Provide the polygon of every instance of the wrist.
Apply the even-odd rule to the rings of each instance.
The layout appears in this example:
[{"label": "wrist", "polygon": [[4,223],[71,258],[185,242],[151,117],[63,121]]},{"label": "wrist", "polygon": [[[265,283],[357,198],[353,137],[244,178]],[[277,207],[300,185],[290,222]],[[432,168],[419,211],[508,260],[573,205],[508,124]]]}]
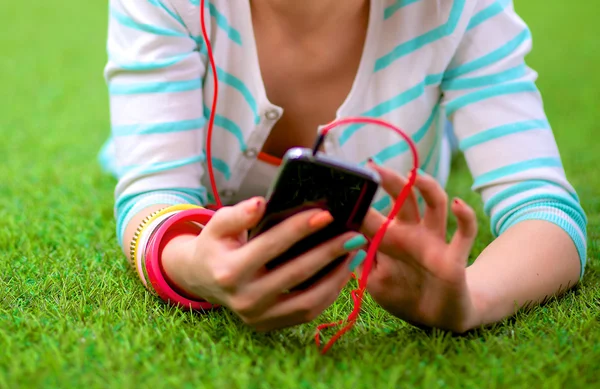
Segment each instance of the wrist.
[{"label": "wrist", "polygon": [[161,260],[165,278],[172,288],[184,296],[196,300],[203,298],[194,293],[194,289],[188,279],[192,265],[195,249],[196,242],[201,230],[199,227],[196,233],[190,230],[176,235],[177,236],[170,237],[163,250]]},{"label": "wrist", "polygon": [[486,319],[489,315],[490,308],[492,305],[486,290],[476,277],[475,278],[469,268],[467,268],[467,285],[470,303],[470,311],[465,320],[464,327],[466,331],[476,328],[489,323],[490,321]]},{"label": "wrist", "polygon": [[[200,298],[188,297],[181,290],[186,288],[178,285],[166,274],[163,258],[164,249],[174,239],[188,235],[199,235],[202,228],[211,218],[214,212],[197,207],[179,212],[170,217],[160,224],[152,234],[145,251],[145,269],[153,291],[164,301],[181,308],[195,310],[204,310],[211,309],[216,306]],[[186,252],[194,253],[194,249],[184,250],[188,247],[187,243],[178,245],[174,244],[171,248],[172,252],[168,262],[171,273],[171,277],[180,280],[179,282],[185,281],[184,272],[179,264],[186,264],[185,258],[189,258]],[[188,265],[187,270],[192,269]]]}]

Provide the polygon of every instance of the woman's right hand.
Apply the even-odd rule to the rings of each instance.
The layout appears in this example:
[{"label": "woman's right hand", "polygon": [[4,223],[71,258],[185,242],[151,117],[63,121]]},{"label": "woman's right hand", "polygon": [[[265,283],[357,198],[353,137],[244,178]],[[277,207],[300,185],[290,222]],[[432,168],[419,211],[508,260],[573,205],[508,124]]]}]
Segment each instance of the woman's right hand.
[{"label": "woman's right hand", "polygon": [[358,249],[366,243],[363,236],[355,232],[345,233],[270,271],[266,271],[265,265],[299,241],[329,224],[333,219],[326,210],[310,210],[294,215],[250,241],[246,232],[258,223],[265,211],[265,199],[253,198],[230,207],[225,207],[217,211],[198,237],[191,240],[177,251],[185,250],[189,253],[180,258],[178,266],[165,266],[170,278],[189,295],[231,308],[246,324],[260,331],[273,330],[312,321],[336,300],[341,290],[351,277],[350,256],[326,276],[306,290],[286,293],[318,272],[337,258]]}]

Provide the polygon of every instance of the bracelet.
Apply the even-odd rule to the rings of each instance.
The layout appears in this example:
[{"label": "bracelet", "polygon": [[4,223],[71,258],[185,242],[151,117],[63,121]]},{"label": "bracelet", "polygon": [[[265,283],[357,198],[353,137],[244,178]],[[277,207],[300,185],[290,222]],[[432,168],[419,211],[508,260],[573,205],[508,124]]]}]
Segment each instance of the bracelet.
[{"label": "bracelet", "polygon": [[135,260],[139,246],[140,236],[146,227],[159,216],[176,211],[181,211],[191,209],[203,208],[197,205],[183,204],[162,208],[152,213],[143,220],[138,227],[135,232],[130,245],[130,252],[129,261],[132,268],[135,268]]},{"label": "bracelet", "polygon": [[[154,237],[156,232],[167,219],[174,215],[169,213],[169,216],[157,223],[155,227],[150,230],[148,234],[148,239],[144,246],[140,245],[140,250],[138,250],[138,258],[141,264],[141,276],[146,287],[154,296],[159,296],[155,289],[152,287],[146,266],[146,258],[148,250],[148,246]],[[171,227],[163,237],[161,252],[170,240],[184,233],[198,233],[198,229],[202,230],[205,226],[198,223],[192,222],[190,223],[197,227],[192,230],[190,226],[183,224],[177,226]],[[161,271],[166,282],[171,285],[176,284],[167,277],[161,263]]]},{"label": "bracelet", "polygon": [[135,252],[135,266],[138,275],[143,284],[148,290],[153,291],[148,284],[144,261],[146,247],[154,231],[166,220],[179,211],[175,211],[157,217],[145,226],[139,236],[138,248]]},{"label": "bracelet", "polygon": [[206,310],[214,308],[216,306],[206,301],[195,301],[182,296],[171,287],[165,278],[161,260],[162,252],[168,241],[165,236],[175,225],[189,222],[193,222],[206,225],[214,213],[213,211],[200,208],[196,208],[177,213],[166,220],[157,228],[150,238],[146,251],[145,262],[147,275],[152,286],[160,298],[167,302],[182,308],[196,310]]}]

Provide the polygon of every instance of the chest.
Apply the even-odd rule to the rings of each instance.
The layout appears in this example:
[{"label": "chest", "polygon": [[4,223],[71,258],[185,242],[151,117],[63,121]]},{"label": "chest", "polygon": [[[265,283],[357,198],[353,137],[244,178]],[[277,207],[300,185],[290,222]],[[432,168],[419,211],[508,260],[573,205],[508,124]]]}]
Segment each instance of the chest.
[{"label": "chest", "polygon": [[360,65],[364,47],[367,28],[368,10],[357,19],[357,27],[351,32],[331,29],[318,38],[290,39],[267,24],[255,23],[254,30],[259,65],[267,97],[274,104],[283,109],[283,114],[273,127],[263,147],[263,152],[280,157],[292,146],[310,147],[314,142],[318,126],[325,124],[335,119],[336,113],[345,101],[353,86]]},{"label": "chest", "polygon": [[[417,45],[427,31],[434,30],[449,18],[451,2],[437,12],[427,12],[439,18],[424,19],[418,16],[426,11],[409,6],[388,20],[382,20],[385,2],[373,1],[365,3],[368,8],[351,23],[331,23],[331,30],[302,34],[282,34],[272,20],[259,19],[246,0],[236,3],[223,0],[218,3],[221,14],[227,15],[229,29],[220,24],[213,27],[213,47],[217,64],[220,68],[218,113],[213,148],[227,166],[229,174],[247,169],[244,164],[262,151],[280,158],[291,146],[311,147],[314,142],[318,128],[336,118],[362,116],[379,118],[394,124],[413,135],[425,160],[435,140],[436,117],[432,114],[440,111],[440,81],[459,41],[455,36],[443,37],[428,45]],[[407,145],[395,145],[400,141],[395,133],[370,125],[355,125],[342,128],[329,135],[324,147],[329,155],[360,162],[381,151],[385,156],[380,160],[401,160],[396,156],[404,153]],[[205,78],[204,100],[205,112],[209,111],[212,101],[211,77]],[[413,21],[422,19],[423,23],[417,29]],[[236,145],[241,152],[235,154]]]},{"label": "chest", "polygon": [[[338,117],[375,117],[397,125],[412,137],[417,146],[422,168],[432,174],[440,163],[439,153],[443,126],[442,106],[439,84],[459,40],[454,34],[424,46],[419,44],[429,31],[435,31],[448,20],[453,2],[419,1],[423,7],[406,7],[395,13],[393,18],[383,19],[386,4],[396,3],[395,0],[371,1],[369,11],[359,23],[333,25],[342,33],[321,34],[318,38],[297,36],[292,39],[280,36],[269,22],[256,22],[246,0],[213,0],[228,22],[213,26],[213,46],[217,64],[221,69],[217,117],[212,145],[218,183],[225,194],[236,192],[261,151],[280,157],[292,146],[312,146],[318,127]],[[332,157],[352,163],[362,163],[370,157],[399,172],[406,172],[412,161],[407,145],[393,132],[371,125],[353,125],[333,131],[324,142],[326,152]],[[203,93],[206,113],[212,102],[211,78],[207,77]],[[442,6],[439,10],[426,9],[427,4],[438,4]],[[208,176],[204,175],[203,182],[209,188]],[[387,66],[379,66],[385,59]],[[416,19],[424,22],[415,24]]]}]

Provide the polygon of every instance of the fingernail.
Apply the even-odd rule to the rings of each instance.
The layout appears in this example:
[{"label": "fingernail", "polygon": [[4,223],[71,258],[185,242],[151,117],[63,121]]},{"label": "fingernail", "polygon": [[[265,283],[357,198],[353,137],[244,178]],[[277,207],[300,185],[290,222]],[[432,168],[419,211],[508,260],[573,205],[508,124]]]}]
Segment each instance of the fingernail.
[{"label": "fingernail", "polygon": [[349,266],[350,271],[354,271],[358,266],[362,264],[365,259],[367,255],[367,253],[363,250],[359,250],[354,257],[350,263]]},{"label": "fingernail", "polygon": [[309,219],[309,227],[314,228],[321,228],[329,224],[333,221],[333,217],[330,213],[329,211],[322,211],[313,216]]},{"label": "fingernail", "polygon": [[422,175],[423,176],[427,174],[425,171],[420,168],[418,168],[417,171],[418,175]]},{"label": "fingernail", "polygon": [[346,241],[343,246],[344,250],[349,251],[355,250],[363,246],[367,243],[367,239],[362,235],[357,235],[352,238]]},{"label": "fingernail", "polygon": [[376,157],[370,157],[369,159],[368,157],[367,163],[377,167],[378,166],[382,165],[377,159]]},{"label": "fingernail", "polygon": [[248,203],[244,208],[247,213],[251,214],[257,211],[257,209],[261,206],[262,202],[262,200],[260,199],[251,200],[253,199],[249,200],[248,199]]}]

